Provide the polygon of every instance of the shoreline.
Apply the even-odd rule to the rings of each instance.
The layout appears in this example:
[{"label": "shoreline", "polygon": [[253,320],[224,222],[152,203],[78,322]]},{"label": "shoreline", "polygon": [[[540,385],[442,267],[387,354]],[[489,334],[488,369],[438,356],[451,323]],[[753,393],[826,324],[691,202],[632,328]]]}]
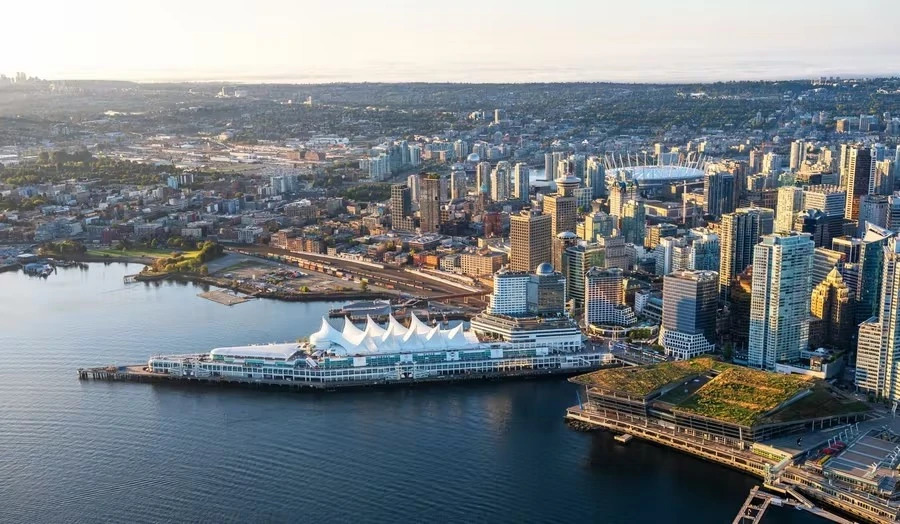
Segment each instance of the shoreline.
[{"label": "shoreline", "polygon": [[[147,273],[143,270],[135,275],[134,280],[138,282],[151,282],[167,280],[207,285],[238,292],[256,298],[264,298],[289,302],[313,302],[324,301],[333,302],[355,300],[391,299],[396,297],[389,293],[370,291],[349,291],[319,292],[297,293],[271,292],[246,286],[233,286],[230,280],[213,276],[205,276],[194,273],[176,273],[154,274]],[[155,259],[151,257],[121,256],[65,255],[56,257],[61,260],[67,260],[86,263],[117,263],[151,265]]]}]

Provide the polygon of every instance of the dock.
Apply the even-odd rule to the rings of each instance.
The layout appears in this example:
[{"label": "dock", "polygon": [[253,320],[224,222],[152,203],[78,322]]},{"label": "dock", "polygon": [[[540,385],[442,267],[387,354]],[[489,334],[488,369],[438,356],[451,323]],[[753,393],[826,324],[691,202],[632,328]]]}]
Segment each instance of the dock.
[{"label": "dock", "polygon": [[221,290],[213,290],[201,293],[196,296],[224,305],[231,306],[252,300],[252,297],[245,295],[241,295]]},{"label": "dock", "polygon": [[789,487],[784,492],[794,498],[783,498],[764,491],[758,486],[754,486],[732,523],[733,524],[759,524],[762,520],[765,512],[772,503],[778,506],[792,506],[798,509],[805,510],[822,518],[840,524],[855,524],[854,521],[849,520],[814,505],[809,500]]}]

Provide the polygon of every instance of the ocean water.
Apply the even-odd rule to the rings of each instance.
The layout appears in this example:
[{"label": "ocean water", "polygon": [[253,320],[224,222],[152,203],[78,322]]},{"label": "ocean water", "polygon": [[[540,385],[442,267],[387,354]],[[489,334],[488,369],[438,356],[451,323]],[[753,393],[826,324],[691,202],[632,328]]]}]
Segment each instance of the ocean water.
[{"label": "ocean water", "polygon": [[[608,434],[571,431],[563,421],[564,408],[576,402],[574,388],[563,379],[477,383],[323,393],[296,393],[128,383],[82,382],[75,377],[77,367],[142,362],[152,354],[196,351],[222,345],[292,340],[316,330],[320,318],[334,303],[302,304],[260,300],[229,307],[195,297],[202,290],[191,284],[123,284],[122,277],[139,268],[122,264],[91,264],[89,269],[61,269],[46,280],[15,273],[0,274],[0,522],[567,522],[572,521],[612,523],[675,522],[730,523],[756,478],[637,440],[623,447]],[[820,522],[803,512],[775,508],[766,523]]]}]

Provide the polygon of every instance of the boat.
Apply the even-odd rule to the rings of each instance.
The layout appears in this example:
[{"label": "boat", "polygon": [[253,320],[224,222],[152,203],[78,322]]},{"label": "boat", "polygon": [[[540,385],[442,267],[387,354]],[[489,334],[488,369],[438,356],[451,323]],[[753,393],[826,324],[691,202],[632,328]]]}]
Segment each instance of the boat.
[{"label": "boat", "polygon": [[624,444],[627,444],[633,437],[632,435],[627,433],[622,433],[624,434],[617,435],[613,438],[617,441]]},{"label": "boat", "polygon": [[322,387],[362,384],[381,384],[507,376],[582,372],[614,363],[612,353],[586,350],[580,330],[562,331],[554,324],[529,325],[527,335],[517,332],[511,337],[506,333],[486,333],[483,323],[479,334],[460,323],[453,327],[430,326],[411,313],[409,325],[404,327],[392,314],[384,325],[377,323],[369,315],[361,328],[348,319],[340,330],[332,326],[328,318],[323,316],[319,330],[301,342],[216,348],[204,353],[181,355],[155,356],[149,359],[147,368],[150,373],[169,374],[188,377],[206,377],[245,382],[290,382]]}]

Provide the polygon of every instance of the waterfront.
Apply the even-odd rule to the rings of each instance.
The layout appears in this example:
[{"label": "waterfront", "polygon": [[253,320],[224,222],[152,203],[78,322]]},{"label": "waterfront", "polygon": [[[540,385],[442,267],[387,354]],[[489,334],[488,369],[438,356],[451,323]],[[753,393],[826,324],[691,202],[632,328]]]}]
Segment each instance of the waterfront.
[{"label": "waterfront", "polygon": [[[454,384],[401,389],[301,394],[122,383],[78,382],[73,371],[81,366],[145,361],[151,354],[203,350],[216,346],[290,340],[312,332],[334,303],[288,303],[258,299],[230,309],[196,296],[202,289],[191,284],[169,282],[123,285],[122,278],[138,266],[91,264],[89,269],[65,268],[45,280],[14,273],[0,274],[0,480],[0,522],[120,521],[149,522],[174,521],[451,521],[730,522],[757,479],[634,439],[625,447],[604,433],[586,434],[567,429],[561,418],[575,399],[575,387],[563,380]],[[821,522],[798,511],[779,509],[767,516],[766,522]]]}]

